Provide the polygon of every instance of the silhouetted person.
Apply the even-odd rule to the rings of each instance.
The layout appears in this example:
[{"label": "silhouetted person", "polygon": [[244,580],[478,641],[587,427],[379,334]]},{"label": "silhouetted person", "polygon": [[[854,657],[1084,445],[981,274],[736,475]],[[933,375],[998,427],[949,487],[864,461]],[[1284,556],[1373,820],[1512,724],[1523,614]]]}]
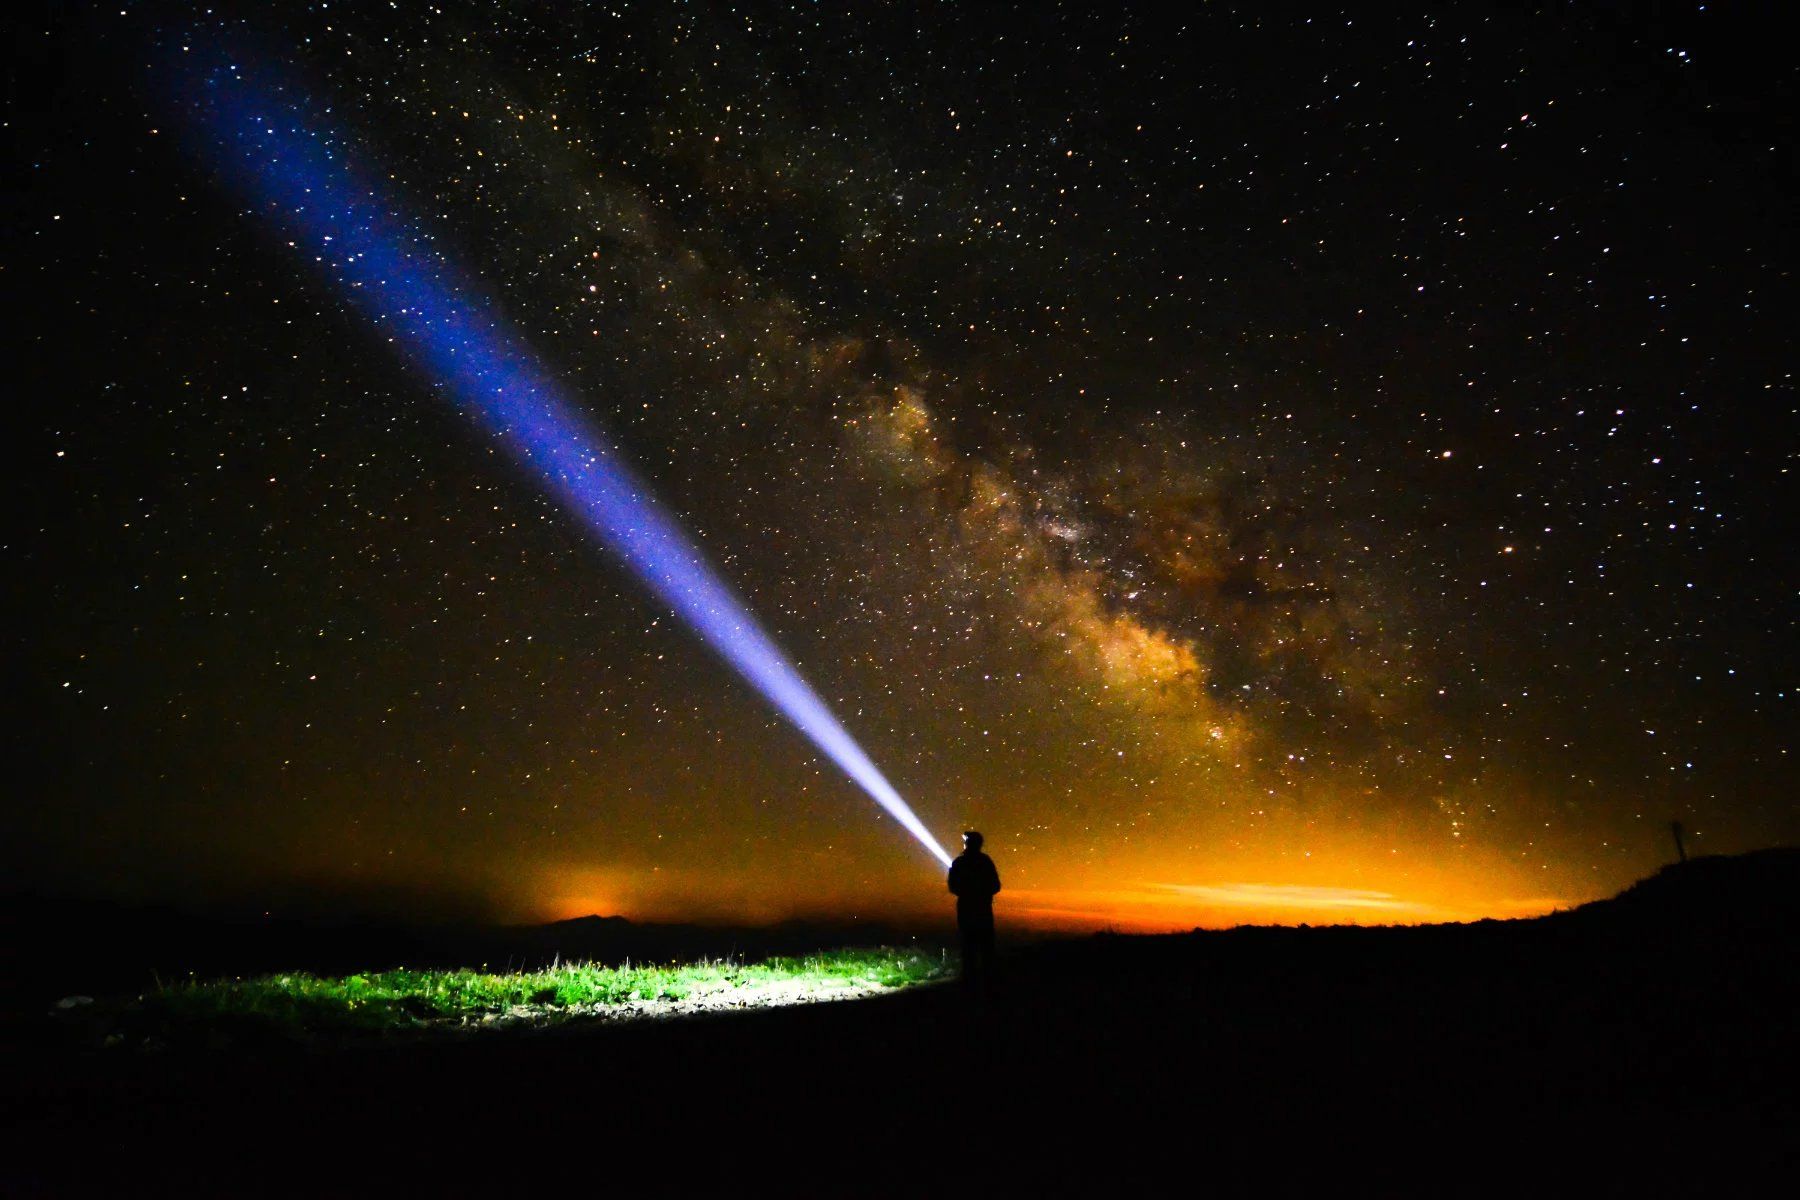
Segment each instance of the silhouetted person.
[{"label": "silhouetted person", "polygon": [[1682,823],[1678,820],[1671,820],[1670,827],[1675,843],[1679,862],[1686,863],[1687,859],[1683,838],[1684,830]]},{"label": "silhouetted person", "polygon": [[951,863],[948,876],[949,891],[957,896],[957,918],[962,957],[962,977],[965,987],[975,991],[985,991],[991,978],[995,949],[995,929],[992,901],[1002,887],[993,861],[981,849],[984,839],[978,831],[963,833],[964,852]]}]

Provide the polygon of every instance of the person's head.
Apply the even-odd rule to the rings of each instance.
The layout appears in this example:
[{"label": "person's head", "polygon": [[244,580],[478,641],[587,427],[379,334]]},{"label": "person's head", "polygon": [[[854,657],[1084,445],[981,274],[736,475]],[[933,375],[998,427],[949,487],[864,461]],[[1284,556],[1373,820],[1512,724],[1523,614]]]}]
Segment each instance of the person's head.
[{"label": "person's head", "polygon": [[965,851],[980,852],[984,841],[983,836],[980,832],[971,830],[962,834]]}]

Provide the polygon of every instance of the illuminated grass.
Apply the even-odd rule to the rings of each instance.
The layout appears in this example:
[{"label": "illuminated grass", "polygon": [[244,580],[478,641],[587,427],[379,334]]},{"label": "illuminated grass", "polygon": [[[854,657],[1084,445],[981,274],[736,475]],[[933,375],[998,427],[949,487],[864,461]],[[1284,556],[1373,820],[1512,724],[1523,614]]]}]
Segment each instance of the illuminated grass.
[{"label": "illuminated grass", "polygon": [[139,1015],[168,1034],[259,1030],[274,1033],[376,1032],[493,1022],[504,1017],[547,1023],[624,1008],[708,1009],[828,998],[838,994],[897,988],[945,977],[950,967],[939,954],[884,948],[836,951],[748,963],[726,960],[682,964],[605,966],[581,962],[561,963],[543,970],[509,973],[468,970],[396,970],[327,978],[297,972],[239,980],[195,981],[167,985],[140,998]]}]

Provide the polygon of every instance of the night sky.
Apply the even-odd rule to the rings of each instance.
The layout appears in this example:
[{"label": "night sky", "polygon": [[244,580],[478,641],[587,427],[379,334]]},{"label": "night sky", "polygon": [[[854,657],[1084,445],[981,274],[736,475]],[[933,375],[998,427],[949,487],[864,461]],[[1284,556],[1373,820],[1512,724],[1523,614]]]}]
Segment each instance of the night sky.
[{"label": "night sky", "polygon": [[901,919],[948,910],[939,866],[709,651],[223,180],[183,114],[180,48],[200,30],[261,50],[328,107],[354,161],[419,215],[415,233],[463,264],[633,460],[941,841],[979,826],[1004,878],[1003,922],[1152,929],[1256,920],[1402,921],[1530,914],[1609,894],[1673,857],[1672,818],[1701,853],[1800,841],[1794,793],[1794,159],[1795,65],[1765,6],[1449,4],[1423,7],[1147,6],[444,4],[35,6],[13,32],[6,274],[11,305],[8,574],[14,771],[0,819],[0,868],[10,889],[263,910],[536,920],[590,913],[756,923],[795,915]]}]

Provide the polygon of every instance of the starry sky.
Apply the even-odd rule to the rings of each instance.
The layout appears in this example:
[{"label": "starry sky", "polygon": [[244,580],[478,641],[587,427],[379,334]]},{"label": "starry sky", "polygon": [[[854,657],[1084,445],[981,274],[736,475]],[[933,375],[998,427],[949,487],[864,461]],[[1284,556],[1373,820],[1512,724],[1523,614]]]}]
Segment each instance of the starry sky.
[{"label": "starry sky", "polygon": [[1006,882],[1001,918],[1048,928],[1180,928],[1255,920],[1388,922],[1531,914],[1609,894],[1673,857],[1672,818],[1701,853],[1800,841],[1792,781],[1795,403],[1792,346],[1795,68],[1759,12],[1733,6],[1445,4],[1363,12],[1307,6],[495,4],[36,6],[16,27],[8,98],[14,515],[6,536],[17,766],[0,821],[0,867],[14,890],[258,909],[532,921],[599,912],[656,920],[917,919],[945,908],[939,867],[685,628],[226,186],[188,125],[175,76],[199,28],[258,47],[327,106],[355,163],[407,201],[418,236],[464,265],[642,471],[940,840],[979,826]]}]

